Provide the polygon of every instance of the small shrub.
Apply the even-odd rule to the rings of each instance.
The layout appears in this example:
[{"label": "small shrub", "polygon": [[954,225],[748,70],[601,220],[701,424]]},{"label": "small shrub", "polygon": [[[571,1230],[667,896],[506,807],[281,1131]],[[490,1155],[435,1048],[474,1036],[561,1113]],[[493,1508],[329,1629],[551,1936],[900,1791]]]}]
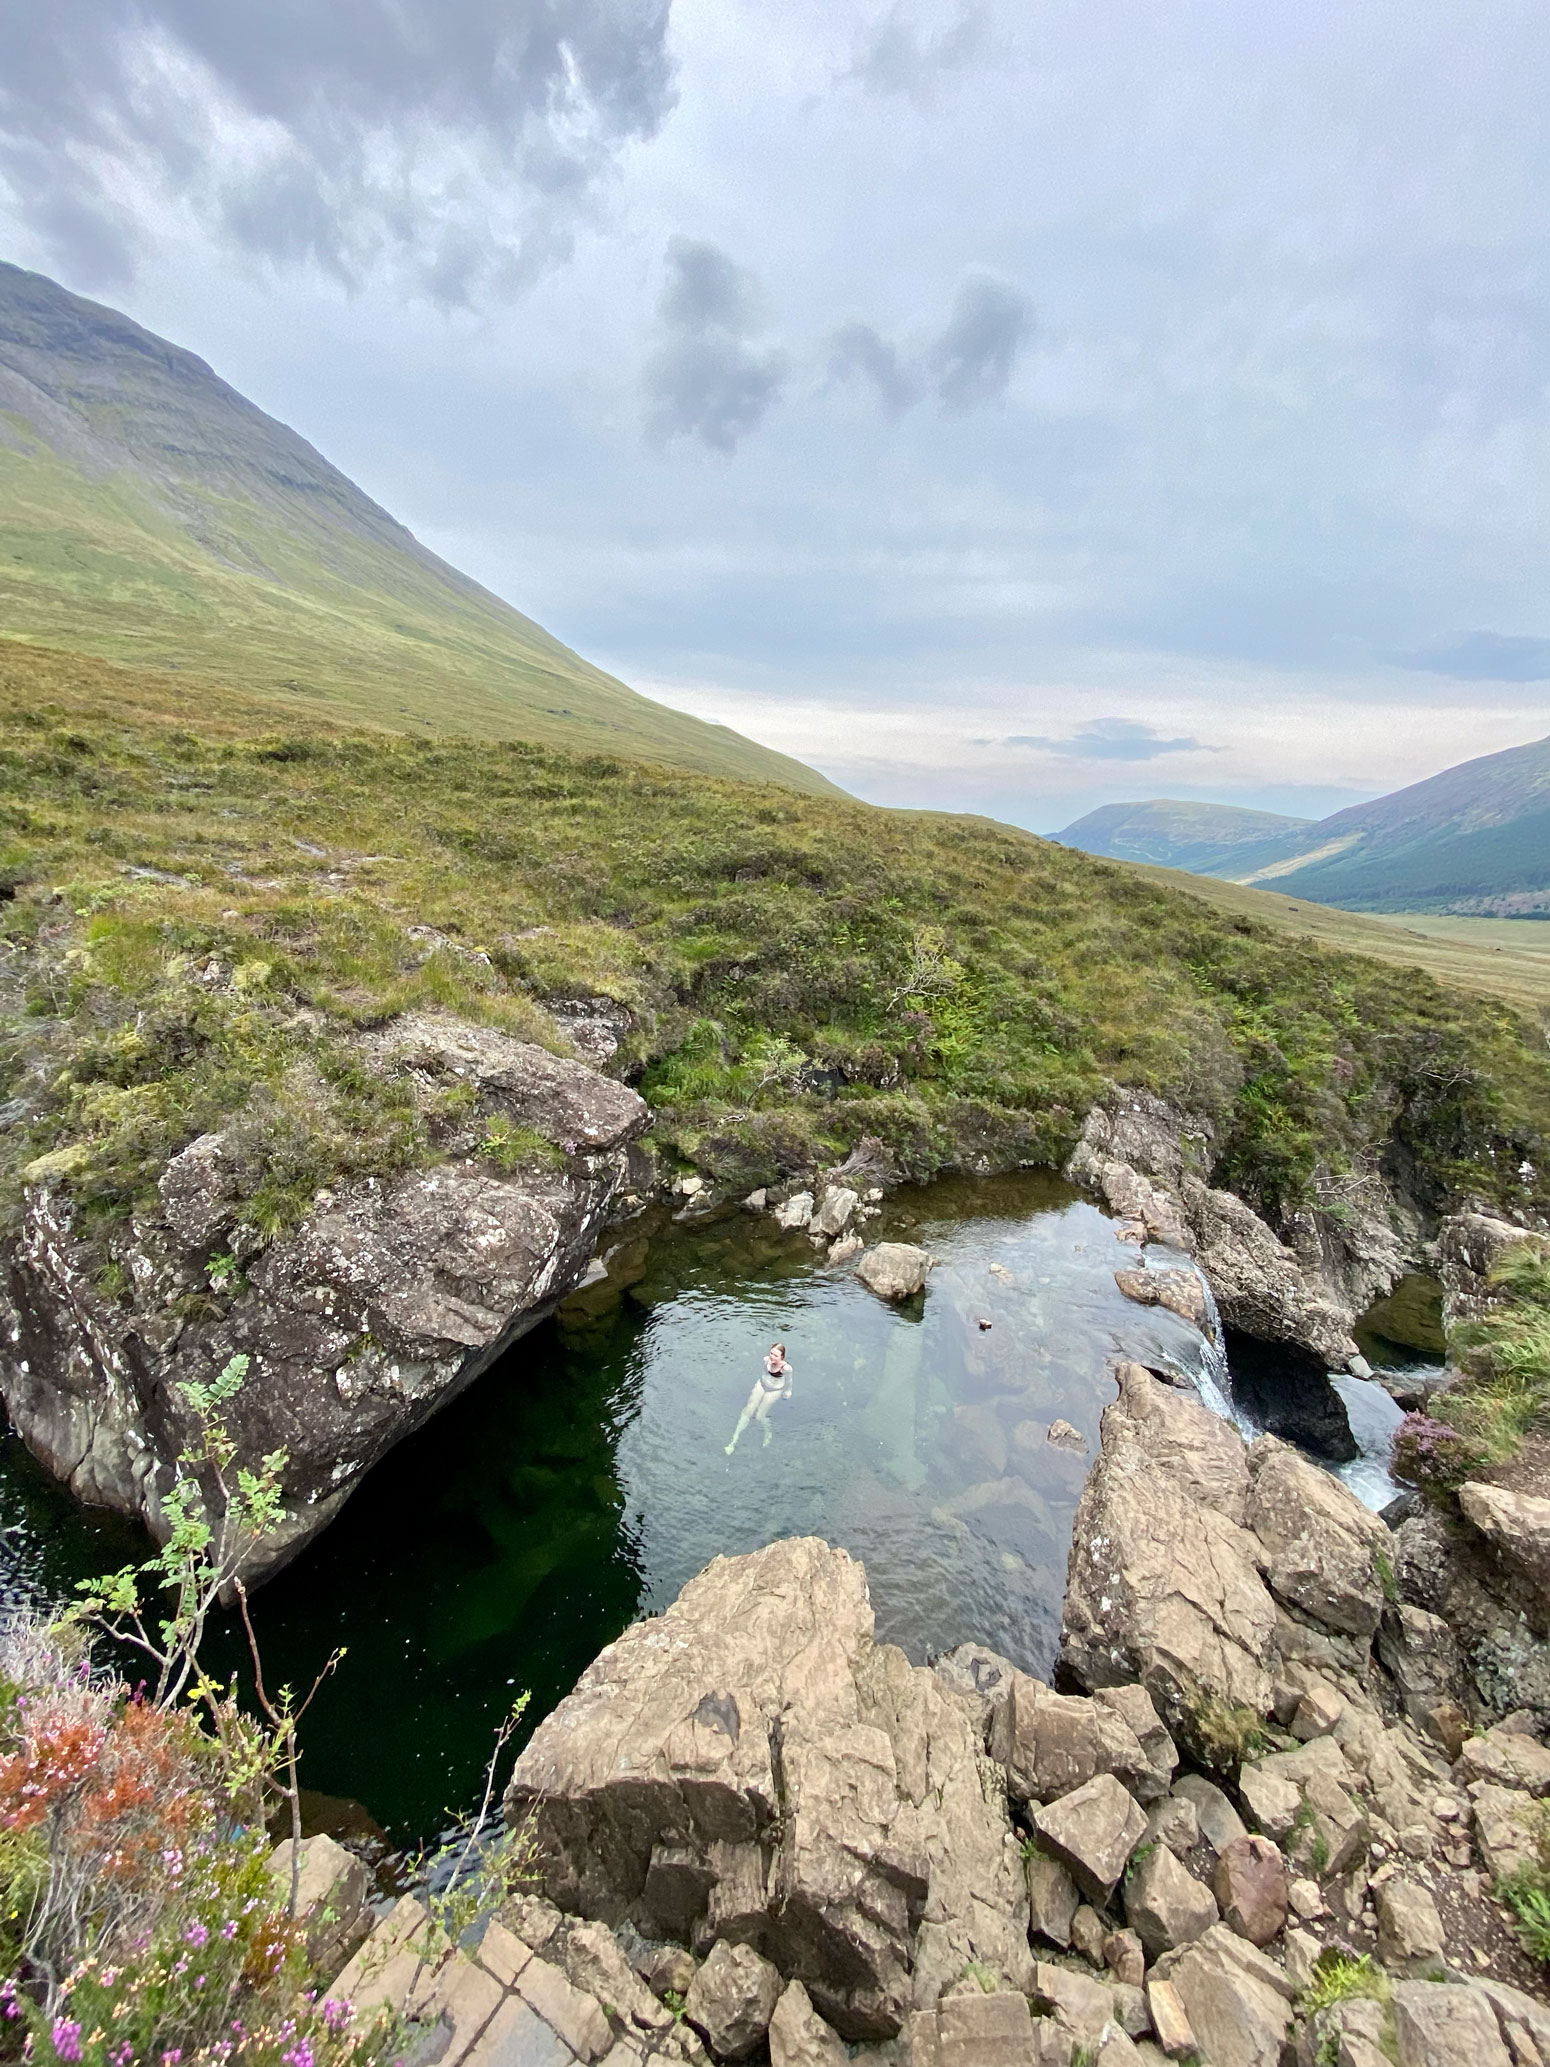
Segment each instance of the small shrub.
[{"label": "small shrub", "polygon": [[1299,2004],[1300,2013],[1309,2018],[1339,2003],[1361,1997],[1387,2003],[1391,1994],[1391,1982],[1371,1955],[1351,1955],[1327,1951],[1320,1956]]},{"label": "small shrub", "polygon": [[1202,1761],[1220,1773],[1233,1773],[1243,1764],[1264,1755],[1272,1746],[1263,1717],[1244,1705],[1228,1703],[1214,1696],[1201,1694],[1188,1703],[1181,1721],[1182,1731]]},{"label": "small shrub", "polygon": [[1474,1462],[1469,1444],[1457,1428],[1421,1411],[1407,1414],[1394,1435],[1391,1470],[1397,1479],[1422,1487],[1449,1489],[1461,1484],[1469,1475]]},{"label": "small shrub", "polygon": [[1499,1899],[1513,1912],[1522,1942],[1532,1958],[1550,1964],[1550,1804],[1535,1804],[1535,1858],[1499,1882],[1496,1891]]}]

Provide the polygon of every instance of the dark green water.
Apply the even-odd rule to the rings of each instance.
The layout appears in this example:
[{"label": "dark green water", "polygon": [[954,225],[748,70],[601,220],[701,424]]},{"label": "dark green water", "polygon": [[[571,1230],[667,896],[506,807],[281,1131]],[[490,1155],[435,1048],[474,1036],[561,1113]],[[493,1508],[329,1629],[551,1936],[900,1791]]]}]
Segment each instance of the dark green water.
[{"label": "dark green water", "polygon": [[[306,1720],[304,1778],[311,1789],[362,1801],[399,1841],[428,1836],[476,1800],[494,1726],[518,1689],[530,1688],[534,1721],[563,1696],[598,1649],[638,1615],[663,1607],[709,1559],[796,1533],[818,1533],[865,1559],[880,1633],[917,1657],[973,1637],[1046,1672],[1056,1649],[1070,1527],[1119,1352],[1198,1367],[1200,1339],[1167,1312],[1126,1302],[1111,1274],[1138,1259],[1095,1208],[1046,1176],[952,1182],[896,1197],[868,1235],[919,1241],[941,1259],[924,1298],[896,1312],[847,1275],[825,1273],[808,1240],[743,1215],[638,1242],[613,1260],[614,1275],[523,1341],[472,1390],[386,1460],[317,1543],[257,1597],[254,1611],[270,1677],[305,1686],[335,1645],[349,1652]],[[0,1501],[15,1531],[0,1541],[10,1583],[60,1597],[78,1577],[135,1555],[134,1531],[76,1509],[8,1438],[0,1457]],[[767,1447],[753,1428],[731,1459],[724,1450],[770,1341],[782,1338],[795,1370],[795,1396],[773,1408]],[[1062,1450],[1045,1439],[1056,1417],[1082,1432],[1087,1451]]]}]

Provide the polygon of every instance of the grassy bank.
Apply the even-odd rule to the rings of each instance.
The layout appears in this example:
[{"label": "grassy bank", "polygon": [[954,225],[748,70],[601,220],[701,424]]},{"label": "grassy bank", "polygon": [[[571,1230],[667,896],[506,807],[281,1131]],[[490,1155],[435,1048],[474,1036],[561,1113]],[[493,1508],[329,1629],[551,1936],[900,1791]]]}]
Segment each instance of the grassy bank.
[{"label": "grassy bank", "polygon": [[276,731],[273,709],[235,693],[18,648],[0,650],[0,859],[7,885],[4,1179],[14,1208],[23,1178],[53,1172],[106,1227],[144,1200],[164,1158],[197,1132],[220,1125],[250,1148],[249,1224],[272,1234],[336,1176],[434,1158],[436,1118],[407,1108],[362,1061],[362,1035],[406,1008],[444,1008],[559,1046],[550,1004],[604,995],[630,1012],[626,1057],[658,1114],[658,1145],[729,1185],[755,1184],[879,1135],[909,1173],[1060,1161],[1106,1083],[1148,1087],[1212,1118],[1224,1149],[1219,1175],[1276,1216],[1319,1200],[1337,1210],[1343,1180],[1387,1154],[1420,1190],[1543,1206],[1550,1061],[1517,1010],[1363,956],[1332,953],[1114,865],[982,821],[874,809],[516,742],[414,739],[314,727]]}]

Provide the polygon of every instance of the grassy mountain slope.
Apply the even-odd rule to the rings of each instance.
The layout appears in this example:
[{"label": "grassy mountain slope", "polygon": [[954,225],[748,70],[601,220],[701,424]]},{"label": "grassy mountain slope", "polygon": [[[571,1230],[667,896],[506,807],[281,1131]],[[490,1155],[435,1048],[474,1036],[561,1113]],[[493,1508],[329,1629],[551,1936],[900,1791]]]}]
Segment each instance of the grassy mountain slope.
[{"label": "grassy mountain slope", "polygon": [[1269,840],[1294,839],[1305,832],[1313,821],[1271,813],[1201,802],[1161,799],[1138,804],[1117,804],[1099,807],[1054,835],[1063,844],[1102,857],[1207,873],[1229,867],[1246,850],[1260,850]]},{"label": "grassy mountain slope", "polygon": [[1204,875],[1131,863],[1147,880],[1195,897],[1223,914],[1341,952],[1361,954],[1404,968],[1420,970],[1439,982],[1489,997],[1505,999],[1550,1024],[1550,925],[1535,926],[1504,920],[1410,913],[1364,914],[1294,898],[1269,885],[1251,887]]},{"label": "grassy mountain slope", "polygon": [[653,1107],[661,1153],[743,1188],[839,1154],[867,1133],[884,1138],[910,1173],[1061,1161],[1106,1082],[1150,1087],[1212,1115],[1225,1148],[1222,1176],[1274,1215],[1341,1198],[1351,1175],[1391,1152],[1440,1198],[1466,1192],[1538,1209],[1550,1147],[1550,1056],[1516,1011],[1363,956],[1332,953],[1205,907],[1198,897],[1003,826],[746,786],[612,757],[320,727],[280,729],[265,701],[135,674],[12,646],[0,658],[0,935],[1,1181],[8,1198],[39,1160],[73,1191],[113,1273],[112,1240],[170,1152],[206,1128],[239,1128],[261,1180],[241,1211],[260,1236],[286,1224],[334,1177],[434,1158],[436,1138],[360,1061],[359,1033],[408,1008],[445,1008],[559,1044],[551,1003],[588,995],[615,998],[632,1016],[626,1054]]},{"label": "grassy mountain slope", "polygon": [[1240,858],[1243,864],[1218,871],[1250,884],[1271,884],[1287,893],[1353,909],[1520,913],[1550,910],[1550,738],[1460,764],[1368,804],[1333,814],[1297,838]]},{"label": "grassy mountain slope", "polygon": [[194,356],[38,275],[0,264],[0,622],[7,637],[161,669],[188,669],[286,702],[298,723],[307,712],[400,730],[527,738],[580,751],[613,751],[816,793],[837,793],[825,779],[791,759],[639,696],[430,553],[301,438],[251,405]]}]

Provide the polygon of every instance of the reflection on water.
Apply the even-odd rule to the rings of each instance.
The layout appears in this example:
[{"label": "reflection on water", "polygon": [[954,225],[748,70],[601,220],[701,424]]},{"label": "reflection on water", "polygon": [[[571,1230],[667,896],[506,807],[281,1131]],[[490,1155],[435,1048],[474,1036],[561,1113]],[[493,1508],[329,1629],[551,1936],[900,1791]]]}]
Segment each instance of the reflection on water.
[{"label": "reflection on water", "polygon": [[[1165,1309],[1134,1306],[1114,1286],[1114,1268],[1138,1261],[1096,1209],[1047,1176],[942,1183],[895,1199],[869,1233],[919,1242],[940,1259],[924,1298],[891,1310],[847,1274],[828,1274],[808,1240],[743,1215],[634,1244],[612,1260],[613,1276],[521,1342],[472,1391],[386,1459],[319,1542],[257,1597],[255,1608],[270,1677],[304,1686],[335,1644],[350,1652],[307,1718],[305,1779],[314,1790],[360,1798],[399,1838],[427,1834],[476,1795],[494,1724],[518,1687],[531,1688],[536,1721],[631,1618],[661,1607],[715,1554],[748,1551],[779,1535],[816,1532],[866,1560],[880,1633],[916,1656],[973,1637],[1044,1673],[1054,1661],[1072,1515],[1092,1455],[1116,1352],[1199,1370],[1201,1338]],[[49,1592],[133,1554],[124,1527],[86,1519],[11,1446],[3,1498],[32,1503],[28,1537],[4,1551]],[[793,1396],[772,1406],[768,1446],[751,1429],[732,1458],[724,1451],[765,1351],[781,1338],[793,1365]],[[1047,1440],[1057,1418],[1081,1433],[1086,1450]]]}]

